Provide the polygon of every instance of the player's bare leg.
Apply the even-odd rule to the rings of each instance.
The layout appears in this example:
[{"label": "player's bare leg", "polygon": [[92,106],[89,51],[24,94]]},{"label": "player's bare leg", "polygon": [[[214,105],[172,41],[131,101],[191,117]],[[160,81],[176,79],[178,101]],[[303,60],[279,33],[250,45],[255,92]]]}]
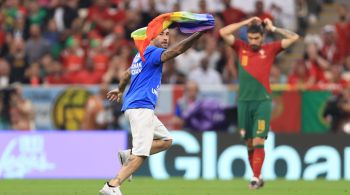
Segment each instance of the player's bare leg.
[{"label": "player's bare leg", "polygon": [[140,167],[147,157],[145,156],[139,156],[131,155],[128,159],[123,165],[117,176],[106,183],[104,187],[100,190],[100,194],[103,195],[107,195],[114,194],[121,195],[120,186],[127,178],[131,176],[131,174],[137,170]]},{"label": "player's bare leg", "polygon": [[[112,186],[119,186],[137,170],[147,158],[146,156],[139,156],[133,155],[131,154],[127,159],[127,160],[123,165],[118,175],[114,178],[109,181],[108,184]],[[172,142],[172,140],[153,140],[150,155],[163,151],[167,149],[171,146]]]},{"label": "player's bare leg", "polygon": [[261,176],[261,171],[265,156],[264,146],[265,140],[264,138],[253,138],[253,143],[254,151],[252,163],[252,168],[254,176],[253,177],[249,185],[249,189],[258,189],[264,186],[264,182]]},{"label": "player's bare leg", "polygon": [[153,140],[152,145],[152,147],[150,153],[152,155],[168,149],[172,144],[172,140]]},{"label": "player's bare leg", "polygon": [[119,172],[117,176],[109,181],[108,184],[112,186],[119,186],[140,167],[147,158],[146,156],[141,156],[131,155],[127,161],[128,162],[124,163]]},{"label": "player's bare leg", "polygon": [[[118,152],[118,154],[119,160],[122,166],[126,163],[127,163],[127,162],[131,155],[131,149],[126,149],[128,150],[122,150]],[[129,183],[132,179],[132,175],[131,174],[128,178]]]}]

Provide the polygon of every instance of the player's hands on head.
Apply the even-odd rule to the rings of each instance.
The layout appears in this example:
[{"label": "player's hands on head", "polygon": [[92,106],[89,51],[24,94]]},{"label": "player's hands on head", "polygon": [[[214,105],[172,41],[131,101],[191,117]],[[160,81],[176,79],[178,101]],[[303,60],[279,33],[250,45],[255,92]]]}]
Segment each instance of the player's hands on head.
[{"label": "player's hands on head", "polygon": [[274,27],[272,21],[270,19],[266,18],[267,19],[264,19],[263,23],[265,24],[265,28],[269,31],[274,31],[272,30],[276,27]]},{"label": "player's hands on head", "polygon": [[252,17],[246,20],[246,24],[249,25],[253,23],[261,24],[260,23],[262,22],[260,18],[255,16],[256,17]]},{"label": "player's hands on head", "polygon": [[117,101],[119,104],[121,101],[123,92],[121,92],[118,88],[113,90],[112,90],[107,93],[107,99],[111,101]]}]

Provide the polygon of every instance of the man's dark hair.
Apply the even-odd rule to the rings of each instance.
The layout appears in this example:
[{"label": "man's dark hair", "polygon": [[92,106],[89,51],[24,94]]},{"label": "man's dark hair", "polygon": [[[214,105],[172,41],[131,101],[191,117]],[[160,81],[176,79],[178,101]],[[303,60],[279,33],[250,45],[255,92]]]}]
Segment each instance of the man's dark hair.
[{"label": "man's dark hair", "polygon": [[264,34],[264,27],[260,24],[251,24],[248,28],[247,32],[250,33],[258,33],[262,35]]}]

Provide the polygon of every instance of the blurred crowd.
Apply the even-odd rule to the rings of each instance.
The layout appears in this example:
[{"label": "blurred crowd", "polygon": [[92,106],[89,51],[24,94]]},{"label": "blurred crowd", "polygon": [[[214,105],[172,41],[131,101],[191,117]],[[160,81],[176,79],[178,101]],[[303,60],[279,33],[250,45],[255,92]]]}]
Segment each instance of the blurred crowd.
[{"label": "blurred crowd", "polygon": [[319,33],[307,34],[304,38],[304,54],[303,58],[295,62],[292,66],[292,68],[287,78],[287,83],[293,85],[303,85],[304,88],[324,88],[334,90],[340,90],[350,85],[350,37],[349,33],[350,28],[349,15],[349,11],[346,4],[339,4],[337,7],[338,20],[333,24],[328,24],[322,27]]},{"label": "blurred crowd", "polygon": [[[216,21],[216,27],[212,31],[205,34],[195,46],[182,55],[164,65],[162,84],[184,84],[189,81],[195,81],[199,86],[208,85],[236,84],[238,80],[236,63],[237,57],[229,46],[225,45],[218,35],[218,30],[224,26],[252,16],[257,16],[263,19],[268,17],[279,27],[291,28],[304,37],[303,51],[289,50],[286,53],[301,52],[305,55],[299,60],[288,62],[288,69],[281,69],[278,59],[272,69],[270,78],[271,83],[288,84],[292,87],[303,88],[325,88],[339,91],[350,84],[350,24],[348,7],[344,4],[334,5],[337,7],[338,21],[321,27],[320,32],[313,34],[308,34],[309,27],[317,24],[324,4],[332,4],[333,0],[285,0],[285,4],[291,3],[295,7],[292,15],[281,5],[279,0],[270,0],[268,4],[262,0],[254,0],[249,9],[240,9],[238,0],[84,0],[2,0],[0,4],[0,90],[5,91],[15,83],[25,84],[33,86],[71,84],[118,84],[123,71],[128,68],[133,56],[137,53],[130,35],[132,31],[145,26],[155,17],[162,13],[183,10],[199,13],[212,13]],[[175,30],[171,30],[171,43],[181,41],[186,36]],[[270,41],[279,38],[272,34],[268,34],[265,41]],[[242,39],[246,40],[244,27],[237,35]],[[0,102],[7,98],[2,95]]]},{"label": "blurred crowd", "polygon": [[[0,87],[5,87],[15,82],[36,86],[40,85],[75,84],[96,84],[105,83],[118,84],[122,71],[128,67],[136,51],[129,34],[136,29],[146,26],[155,17],[162,13],[183,10],[191,11],[199,13],[212,13],[216,20],[216,28],[204,36],[194,48],[165,65],[163,83],[178,84],[184,84],[186,79],[195,80],[201,79],[200,84],[224,84],[237,82],[237,73],[235,65],[235,57],[231,49],[223,44],[218,35],[218,30],[225,25],[253,16],[271,19],[280,26],[289,22],[283,22],[280,16],[285,12],[275,3],[265,6],[264,1],[256,0],[253,5],[252,12],[246,12],[234,6],[236,1],[230,0],[195,0],[191,1],[179,0],[71,0],[67,1],[59,0],[5,0],[0,2]],[[295,71],[291,73],[288,82],[297,83],[301,80],[307,80],[307,83],[316,83],[330,78],[324,78],[319,75],[314,76],[312,70],[319,71],[330,68],[328,64],[312,62],[319,57],[342,66],[348,53],[345,42],[330,36],[332,29],[337,36],[345,37],[344,30],[348,22],[346,18],[347,10],[343,9],[345,20],[339,22],[339,28],[335,25],[327,28],[323,34],[325,43],[315,48],[307,46],[308,57],[296,65]],[[315,21],[320,13],[322,1],[316,0],[295,0],[294,4],[297,9],[293,19],[298,21],[298,32],[304,34],[309,22]],[[182,40],[184,36],[173,29],[171,38],[173,43]],[[308,76],[300,75],[299,64],[305,64]],[[337,45],[343,43],[342,51],[334,51],[333,44]],[[313,55],[314,50],[319,50],[323,52],[321,56]],[[275,82],[285,82],[286,80],[281,79]],[[245,39],[243,31],[240,38]]]}]

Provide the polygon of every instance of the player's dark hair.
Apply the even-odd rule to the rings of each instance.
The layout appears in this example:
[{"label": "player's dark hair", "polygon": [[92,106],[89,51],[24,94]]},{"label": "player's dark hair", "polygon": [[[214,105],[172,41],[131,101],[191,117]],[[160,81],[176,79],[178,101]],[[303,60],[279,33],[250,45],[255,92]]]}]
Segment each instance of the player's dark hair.
[{"label": "player's dark hair", "polygon": [[254,23],[250,25],[249,24],[247,32],[250,33],[258,33],[262,35],[264,34],[264,29],[263,25],[259,24],[256,24]]}]

